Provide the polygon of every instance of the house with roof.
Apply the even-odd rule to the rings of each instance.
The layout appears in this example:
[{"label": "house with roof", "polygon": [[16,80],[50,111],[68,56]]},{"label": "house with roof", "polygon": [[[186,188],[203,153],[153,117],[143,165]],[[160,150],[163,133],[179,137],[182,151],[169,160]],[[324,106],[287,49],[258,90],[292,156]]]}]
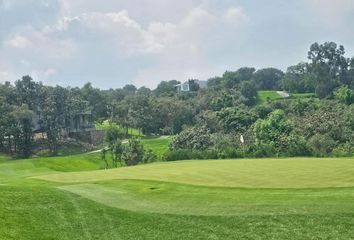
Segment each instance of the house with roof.
[{"label": "house with roof", "polygon": [[200,90],[198,89],[206,88],[207,86],[207,81],[204,81],[191,79],[183,83],[175,85],[175,88],[178,93],[183,92],[192,92]]}]

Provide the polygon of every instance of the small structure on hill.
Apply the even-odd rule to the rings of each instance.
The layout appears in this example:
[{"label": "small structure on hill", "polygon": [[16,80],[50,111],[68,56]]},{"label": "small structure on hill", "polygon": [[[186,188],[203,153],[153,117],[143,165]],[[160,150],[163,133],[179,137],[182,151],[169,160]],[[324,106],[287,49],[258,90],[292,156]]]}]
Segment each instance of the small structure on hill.
[{"label": "small structure on hill", "polygon": [[[84,142],[88,142],[92,144],[96,144],[102,142],[104,138],[104,131],[97,130],[93,122],[91,110],[87,110],[73,115],[71,118],[66,124],[66,126],[61,129],[61,139],[72,138],[77,139]],[[39,114],[34,115],[32,119],[32,132],[39,136],[43,136],[40,138],[45,138],[45,128],[42,120],[41,113],[37,113]]]},{"label": "small structure on hill", "polygon": [[206,88],[207,87],[207,83],[208,82],[199,80],[192,79],[183,83],[175,85],[175,88],[178,93],[183,92],[193,92],[197,91],[202,88]]}]

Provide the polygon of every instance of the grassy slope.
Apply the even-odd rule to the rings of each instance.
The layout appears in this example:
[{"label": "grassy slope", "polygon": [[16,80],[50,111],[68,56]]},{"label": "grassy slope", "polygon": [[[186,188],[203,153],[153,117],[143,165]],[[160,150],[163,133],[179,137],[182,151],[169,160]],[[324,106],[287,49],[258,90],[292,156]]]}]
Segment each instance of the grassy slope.
[{"label": "grassy slope", "polygon": [[151,149],[161,160],[161,158],[168,149],[169,148],[169,144],[171,140],[171,138],[166,136],[167,137],[163,136],[164,137],[146,137],[142,139],[142,142],[147,149]]},{"label": "grassy slope", "polygon": [[101,168],[101,162],[99,159],[99,152],[94,154],[84,154],[71,156],[57,157],[53,157],[37,158],[26,160],[8,160],[1,163],[0,168],[0,183],[6,181],[10,181],[14,179],[19,179],[32,176],[35,176],[57,172],[65,172],[97,170]]},{"label": "grassy slope", "polygon": [[[97,130],[107,130],[109,128],[110,124],[108,120],[106,120],[101,123],[95,123],[95,126]],[[139,134],[139,130],[137,129],[132,128],[128,128],[128,134],[132,136],[143,136],[143,134]],[[119,127],[122,134],[125,134],[125,130],[126,131],[123,127]],[[115,126],[120,126],[118,125],[114,123]]]},{"label": "grassy slope", "polygon": [[[258,104],[260,105],[266,103],[268,99],[272,101],[283,99],[283,97],[278,94],[277,91],[258,91]],[[295,99],[303,99],[314,98],[316,94],[312,93],[294,93],[289,95],[292,97],[290,98]]]},{"label": "grassy slope", "polygon": [[262,104],[266,102],[267,100],[268,99],[273,101],[274,100],[282,99],[282,97],[276,92],[278,91],[258,91],[258,104]]},{"label": "grassy slope", "polygon": [[[344,186],[354,186],[354,159],[279,159],[245,160],[189,161],[169,163],[159,163],[130,168],[74,173],[69,172],[97,169],[100,163],[94,155],[83,155],[70,158],[38,159],[0,163],[0,239],[351,239],[354,234],[354,188]],[[58,182],[47,182],[24,178],[45,174],[54,173],[40,178]],[[28,171],[24,176],[22,170]],[[10,163],[12,171],[8,171]]]}]

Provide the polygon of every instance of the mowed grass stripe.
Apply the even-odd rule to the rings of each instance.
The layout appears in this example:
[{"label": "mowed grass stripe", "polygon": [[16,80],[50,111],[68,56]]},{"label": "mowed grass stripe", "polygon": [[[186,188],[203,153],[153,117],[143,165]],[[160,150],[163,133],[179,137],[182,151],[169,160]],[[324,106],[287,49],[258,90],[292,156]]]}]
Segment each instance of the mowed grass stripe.
[{"label": "mowed grass stripe", "polygon": [[116,180],[95,184],[87,184],[67,185],[60,188],[97,202],[108,206],[137,212],[169,214],[188,215],[213,216],[252,215],[278,215],[301,214],[322,214],[345,213],[354,213],[354,188],[310,189],[245,189],[229,188],[207,187],[187,185],[172,183],[136,180]]},{"label": "mowed grass stripe", "polygon": [[39,176],[35,177],[44,180],[65,183],[78,183],[104,181],[118,179],[126,179],[149,180],[171,182],[195,185],[230,187],[253,188],[317,188],[340,187],[349,187],[354,186],[354,160],[350,158],[342,159],[293,158],[291,159],[269,159],[221,160],[187,161],[160,163],[123,168],[107,170],[73,173],[64,173]]},{"label": "mowed grass stripe", "polygon": [[159,239],[164,240],[187,239],[203,240],[210,239],[251,239],[255,240],[266,239],[352,239],[354,235],[354,214],[348,213],[325,214],[269,215],[210,216],[196,216],[142,213],[128,211],[106,206],[65,191],[44,187],[29,188],[25,187],[8,187],[0,186],[0,239],[33,240],[45,240],[50,239],[65,240],[74,239],[78,240],[97,239],[107,240],[112,239],[136,240],[143,239]]}]

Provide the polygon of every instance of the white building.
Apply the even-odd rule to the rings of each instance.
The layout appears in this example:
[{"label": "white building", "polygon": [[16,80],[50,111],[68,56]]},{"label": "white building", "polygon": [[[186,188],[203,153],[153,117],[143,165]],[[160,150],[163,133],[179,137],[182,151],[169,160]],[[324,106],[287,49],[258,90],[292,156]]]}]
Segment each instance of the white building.
[{"label": "white building", "polygon": [[175,85],[175,88],[177,92],[188,92],[192,91],[190,86],[191,86],[192,83],[198,84],[199,88],[205,88],[207,87],[207,83],[206,81],[194,80],[191,80],[187,81],[183,83]]}]

